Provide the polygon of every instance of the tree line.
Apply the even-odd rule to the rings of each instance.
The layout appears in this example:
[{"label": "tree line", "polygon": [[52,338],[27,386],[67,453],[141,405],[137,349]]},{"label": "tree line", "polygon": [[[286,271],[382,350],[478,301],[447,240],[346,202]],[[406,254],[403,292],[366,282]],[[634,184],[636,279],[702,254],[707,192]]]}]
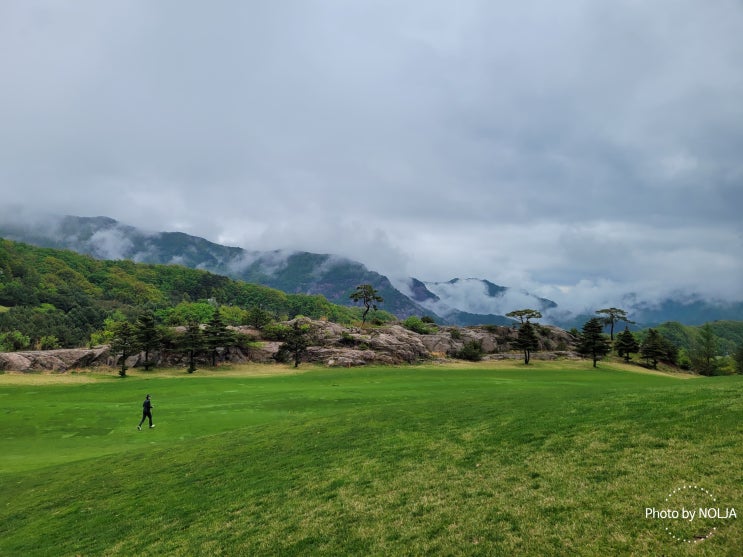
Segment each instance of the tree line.
[{"label": "tree line", "polygon": [[[280,323],[300,315],[344,324],[365,323],[372,309],[375,323],[394,321],[394,316],[377,308],[383,300],[371,285],[359,285],[348,297],[363,307],[339,306],[318,295],[289,294],[278,290],[176,265],[155,265],[121,261],[98,260],[71,251],[37,247],[0,239],[0,351],[73,347],[111,343],[121,353],[133,354],[136,348],[150,346],[154,337],[167,349],[182,349],[188,353],[191,367],[196,354],[208,350],[215,364],[218,357],[217,347],[237,342],[249,343],[249,339],[227,338],[229,326],[249,325],[262,330],[280,340],[290,338],[292,333],[282,329]],[[743,358],[743,341],[722,329],[720,324],[706,325],[698,330],[667,325],[632,334],[626,325],[632,323],[620,308],[604,308],[585,324],[582,331],[573,330],[580,352],[593,358],[594,364],[612,350],[629,362],[636,353],[651,367],[665,362],[708,375],[741,369]],[[537,330],[532,322],[542,317],[538,310],[522,309],[506,315],[519,322],[519,332],[514,347],[523,352],[525,363],[529,363],[532,352],[539,349]],[[408,328],[424,333],[434,327],[433,319],[411,318],[403,322]],[[305,340],[295,340],[289,352],[296,359]],[[616,327],[625,322],[625,329],[617,334]],[[465,351],[474,354],[477,347],[471,346]],[[301,337],[301,326],[295,333]]]},{"label": "tree line", "polygon": [[[589,318],[580,331],[574,329],[570,331],[577,340],[577,352],[591,358],[596,368],[597,362],[614,351],[629,364],[635,354],[645,361],[646,366],[656,369],[661,362],[708,376],[731,373],[743,373],[743,340],[739,340],[733,349],[728,353],[721,355],[721,342],[709,323],[699,328],[688,348],[681,348],[656,328],[650,328],[635,334],[631,332],[628,325],[633,323],[628,317],[625,310],[613,307],[597,310],[597,317]],[[543,317],[539,311],[531,309],[524,309],[511,312],[505,315],[520,321],[518,336],[515,347],[523,351],[525,364],[529,363],[532,351],[538,350],[539,344],[537,335],[531,320]],[[620,323],[625,323],[624,330],[615,335],[615,326]],[[604,332],[609,328],[609,336]]]}]

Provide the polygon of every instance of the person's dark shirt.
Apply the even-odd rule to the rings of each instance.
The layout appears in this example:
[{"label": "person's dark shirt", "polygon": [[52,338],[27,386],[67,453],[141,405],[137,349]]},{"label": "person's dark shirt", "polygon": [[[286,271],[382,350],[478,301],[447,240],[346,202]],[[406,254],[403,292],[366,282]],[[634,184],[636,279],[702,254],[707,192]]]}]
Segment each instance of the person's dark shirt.
[{"label": "person's dark shirt", "polygon": [[145,399],[145,401],[143,403],[143,409],[145,412],[149,412],[150,411],[152,407],[150,399]]}]

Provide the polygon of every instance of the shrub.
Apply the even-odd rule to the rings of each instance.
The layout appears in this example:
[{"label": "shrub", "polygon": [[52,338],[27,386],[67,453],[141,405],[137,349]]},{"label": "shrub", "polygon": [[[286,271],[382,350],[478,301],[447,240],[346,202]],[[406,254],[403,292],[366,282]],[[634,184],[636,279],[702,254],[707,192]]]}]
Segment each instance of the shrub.
[{"label": "shrub", "polygon": [[60,348],[60,344],[59,340],[56,336],[50,335],[42,336],[38,342],[38,350],[51,350]]},{"label": "shrub", "polygon": [[429,334],[435,331],[436,327],[432,325],[426,323],[420,318],[416,316],[411,316],[406,319],[402,323],[404,327],[410,330],[419,334]]},{"label": "shrub", "polygon": [[265,326],[262,330],[262,334],[263,338],[267,340],[280,341],[284,341],[289,330],[289,327],[280,323],[273,323]]},{"label": "shrub", "polygon": [[692,363],[689,354],[684,348],[680,349],[678,354],[677,363],[678,367],[684,370],[689,371],[692,367]]},{"label": "shrub", "polygon": [[358,342],[356,338],[354,338],[351,334],[346,331],[343,331],[339,340],[339,344],[343,346],[350,347],[356,346]]},{"label": "shrub", "polygon": [[462,339],[461,338],[461,330],[457,328],[453,329],[452,329],[450,333],[451,339],[456,340]]},{"label": "shrub", "polygon": [[457,358],[472,361],[480,361],[483,355],[482,342],[478,340],[472,340],[465,343],[462,349],[453,354]]}]

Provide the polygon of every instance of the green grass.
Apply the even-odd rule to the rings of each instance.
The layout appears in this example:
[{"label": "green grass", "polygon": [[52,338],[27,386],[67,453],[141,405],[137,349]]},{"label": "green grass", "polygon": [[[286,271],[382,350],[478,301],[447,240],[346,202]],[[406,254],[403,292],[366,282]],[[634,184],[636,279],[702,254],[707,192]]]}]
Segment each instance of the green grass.
[{"label": "green grass", "polygon": [[[742,555],[741,519],[718,521],[715,535],[695,545],[673,541],[660,521],[644,518],[645,507],[663,507],[665,497],[675,488],[692,482],[713,492],[721,505],[743,514],[743,376],[691,379],[628,371],[622,366],[537,362],[528,368],[513,364],[336,370],[312,369],[293,375],[278,367],[276,375],[256,375],[255,370],[199,371],[192,376],[170,372],[139,373],[124,379],[109,376],[0,375],[0,555],[538,555]],[[136,431],[145,393],[152,393],[156,429]]]}]

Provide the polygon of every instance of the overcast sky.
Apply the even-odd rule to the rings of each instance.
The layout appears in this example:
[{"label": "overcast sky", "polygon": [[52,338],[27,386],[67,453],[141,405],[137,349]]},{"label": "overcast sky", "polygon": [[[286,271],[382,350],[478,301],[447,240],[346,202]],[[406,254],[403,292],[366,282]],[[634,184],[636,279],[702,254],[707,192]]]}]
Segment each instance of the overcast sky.
[{"label": "overcast sky", "polygon": [[249,249],[295,249],[349,256],[386,275],[440,281],[456,277],[481,277],[506,286],[522,287],[562,302],[564,297],[610,303],[621,293],[638,289],[653,296],[685,290],[723,299],[743,299],[743,6],[741,0],[483,1],[418,0],[134,1],[7,1],[0,3],[0,195],[4,206],[84,216],[103,215],[150,230],[181,231]]}]

